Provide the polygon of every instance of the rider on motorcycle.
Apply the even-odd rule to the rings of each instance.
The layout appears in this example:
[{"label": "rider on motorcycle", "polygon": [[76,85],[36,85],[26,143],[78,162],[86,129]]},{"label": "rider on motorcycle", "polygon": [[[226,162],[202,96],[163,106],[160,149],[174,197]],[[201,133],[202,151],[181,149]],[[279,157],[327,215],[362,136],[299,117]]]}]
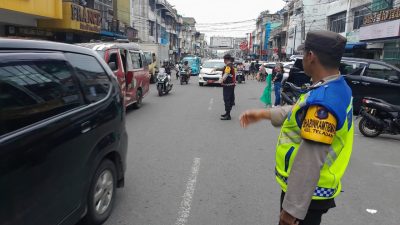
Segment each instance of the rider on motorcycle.
[{"label": "rider on motorcycle", "polygon": [[188,61],[185,61],[183,67],[183,69],[186,73],[187,78],[189,81],[191,74],[191,69],[189,65]]}]

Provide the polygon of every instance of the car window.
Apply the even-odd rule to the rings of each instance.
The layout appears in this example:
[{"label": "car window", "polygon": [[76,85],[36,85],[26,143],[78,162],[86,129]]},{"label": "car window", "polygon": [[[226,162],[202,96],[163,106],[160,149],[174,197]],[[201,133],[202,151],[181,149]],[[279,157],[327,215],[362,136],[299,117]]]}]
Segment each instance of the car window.
[{"label": "car window", "polygon": [[152,64],[152,54],[149,52],[144,52],[144,54],[146,61],[148,65]]},{"label": "car window", "polygon": [[141,60],[140,53],[138,52],[130,52],[132,63],[133,69],[139,69],[143,67],[142,58]]},{"label": "car window", "polygon": [[362,63],[357,62],[343,61],[342,61],[340,65],[340,70],[341,74],[346,75],[361,75],[366,65]]},{"label": "car window", "polygon": [[391,68],[384,65],[379,64],[371,63],[368,67],[366,71],[366,76],[370,77],[384,80],[388,80],[389,77],[394,76],[398,76],[398,75],[397,71]]},{"label": "car window", "polygon": [[113,62],[115,63],[116,67],[115,71],[116,70],[119,70],[118,55],[117,53],[111,53],[109,57],[108,63]]},{"label": "car window", "polygon": [[72,69],[68,65],[66,61],[55,60],[25,61],[6,63],[0,63],[0,136],[35,123],[45,119],[81,106],[84,104],[77,82],[73,77]]},{"label": "car window", "polygon": [[95,57],[86,55],[71,53],[66,53],[65,55],[71,64],[75,69],[77,73],[78,77],[81,82],[84,93],[85,98],[90,102],[96,102],[101,100],[105,98],[109,92],[110,84],[110,80],[108,76],[103,68],[100,64]]}]

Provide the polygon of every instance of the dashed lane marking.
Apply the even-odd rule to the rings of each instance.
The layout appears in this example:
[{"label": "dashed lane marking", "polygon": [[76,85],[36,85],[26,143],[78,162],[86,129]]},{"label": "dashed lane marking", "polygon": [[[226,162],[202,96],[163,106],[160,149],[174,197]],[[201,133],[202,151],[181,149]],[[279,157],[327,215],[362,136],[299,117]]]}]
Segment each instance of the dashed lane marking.
[{"label": "dashed lane marking", "polygon": [[176,219],[175,225],[184,225],[187,223],[190,213],[191,205],[193,196],[195,189],[196,184],[197,176],[199,172],[200,164],[200,158],[194,158],[193,164],[191,169],[191,173],[188,180],[186,187],[186,190],[183,196],[183,199],[180,205],[180,207],[177,220]]}]

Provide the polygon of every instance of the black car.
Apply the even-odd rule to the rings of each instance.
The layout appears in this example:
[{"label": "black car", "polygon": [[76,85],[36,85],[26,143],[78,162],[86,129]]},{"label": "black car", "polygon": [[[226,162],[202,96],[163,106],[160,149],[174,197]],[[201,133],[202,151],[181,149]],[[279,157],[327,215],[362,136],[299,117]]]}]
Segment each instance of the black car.
[{"label": "black car", "polygon": [[32,225],[75,224],[82,219],[87,224],[100,224],[108,218],[113,208],[116,188],[124,186],[124,173],[126,165],[127,143],[127,135],[125,127],[125,113],[122,94],[112,72],[101,58],[93,51],[85,48],[64,44],[39,41],[0,39],[0,191],[0,223],[8,225]]},{"label": "black car", "polygon": [[[353,103],[354,105],[354,113],[358,114],[361,108],[362,101],[363,97],[372,97],[381,99],[396,105],[400,105],[400,69],[396,67],[381,61],[365,59],[343,57],[341,63],[340,70],[341,74],[345,76],[346,81],[352,90],[354,99]],[[294,65],[289,74],[288,82],[292,82],[299,86],[303,86],[301,85],[310,81],[304,73],[302,66],[302,58],[297,58]]]}]

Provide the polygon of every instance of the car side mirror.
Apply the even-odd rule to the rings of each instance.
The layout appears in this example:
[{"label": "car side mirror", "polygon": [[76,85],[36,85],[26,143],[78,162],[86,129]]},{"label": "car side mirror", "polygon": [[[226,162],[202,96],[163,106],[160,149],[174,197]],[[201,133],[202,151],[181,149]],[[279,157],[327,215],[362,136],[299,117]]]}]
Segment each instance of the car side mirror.
[{"label": "car side mirror", "polygon": [[108,65],[112,71],[116,71],[117,69],[116,63],[114,62],[109,62]]},{"label": "car side mirror", "polygon": [[398,76],[389,76],[388,81],[392,83],[399,83],[400,81]]}]

